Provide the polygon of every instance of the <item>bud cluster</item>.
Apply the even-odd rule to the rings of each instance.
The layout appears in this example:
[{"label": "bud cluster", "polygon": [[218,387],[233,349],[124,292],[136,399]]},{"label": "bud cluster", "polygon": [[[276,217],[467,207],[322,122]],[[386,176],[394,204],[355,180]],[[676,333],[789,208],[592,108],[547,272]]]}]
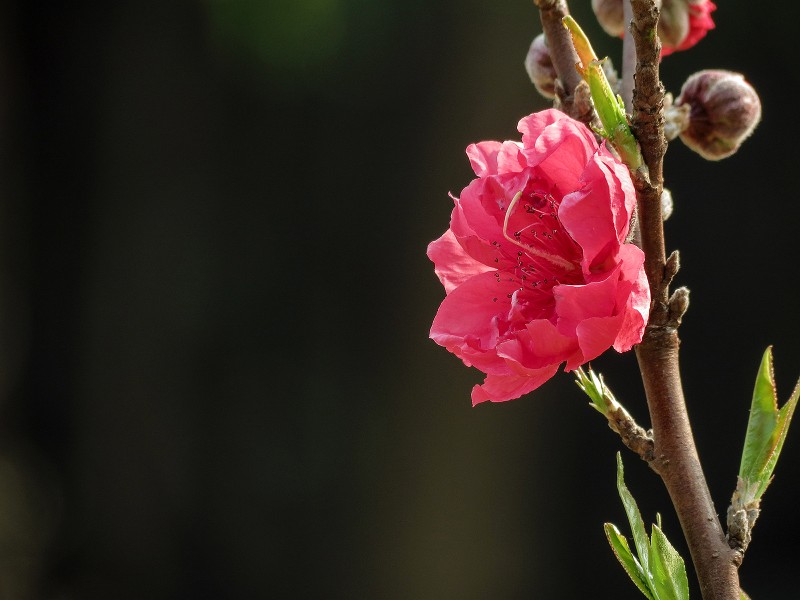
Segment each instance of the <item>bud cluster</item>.
[{"label": "bud cluster", "polygon": [[[660,7],[658,32],[662,45],[662,56],[692,47],[706,35],[707,31],[715,27],[710,15],[717,7],[709,0],[657,0],[656,4]],[[627,29],[623,14],[623,0],[592,0],[592,8],[602,28],[612,36],[623,37]]]}]

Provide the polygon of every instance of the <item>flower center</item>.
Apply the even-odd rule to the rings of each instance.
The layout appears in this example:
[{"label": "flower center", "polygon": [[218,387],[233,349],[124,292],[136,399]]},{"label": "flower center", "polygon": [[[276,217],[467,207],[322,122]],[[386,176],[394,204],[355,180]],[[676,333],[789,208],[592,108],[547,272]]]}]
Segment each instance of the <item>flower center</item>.
[{"label": "flower center", "polygon": [[503,226],[503,236],[518,248],[518,266],[522,267],[523,262],[527,262],[533,270],[541,269],[554,275],[562,274],[566,275],[575,270],[581,253],[576,244],[563,228],[557,213],[558,203],[549,192],[535,189],[530,181],[525,188],[514,196],[506,211]]}]

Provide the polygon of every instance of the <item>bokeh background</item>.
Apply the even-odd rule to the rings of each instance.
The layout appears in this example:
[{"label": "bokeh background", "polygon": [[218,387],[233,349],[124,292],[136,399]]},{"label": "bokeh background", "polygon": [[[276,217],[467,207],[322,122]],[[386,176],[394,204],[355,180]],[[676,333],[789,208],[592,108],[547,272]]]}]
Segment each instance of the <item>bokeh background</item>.
[{"label": "bokeh background", "polygon": [[[614,487],[616,439],[565,374],[518,402],[470,408],[469,390],[481,377],[426,338],[442,293],[424,248],[447,227],[451,200],[472,177],[463,149],[474,140],[514,138],[518,118],[546,106],[528,81],[521,62],[540,27],[532,2],[459,0],[121,0],[105,3],[0,1],[0,599],[225,599],[322,598],[491,600],[640,597],[608,549],[600,526],[607,520],[628,527]],[[700,451],[718,509],[723,514],[735,481],[753,380],[763,349],[774,343],[782,402],[800,373],[797,122],[794,96],[796,3],[720,3],[716,29],[692,51],[668,57],[661,70],[668,89],[677,93],[688,74],[705,67],[740,70],[762,94],[764,122],[736,156],[708,164],[675,141],[667,153],[666,178],[677,205],[667,227],[669,249],[680,248],[684,266],[677,280],[693,291],[683,330],[683,372]],[[800,431],[792,431],[741,573],[744,586],[756,600],[793,597],[800,514]],[[658,478],[626,451],[627,480],[648,521],[660,511],[669,537],[683,550],[678,524]],[[606,355],[595,363],[636,417],[646,424],[646,410],[633,355]],[[600,52],[618,58],[621,44],[600,32],[584,0],[570,3]]]}]

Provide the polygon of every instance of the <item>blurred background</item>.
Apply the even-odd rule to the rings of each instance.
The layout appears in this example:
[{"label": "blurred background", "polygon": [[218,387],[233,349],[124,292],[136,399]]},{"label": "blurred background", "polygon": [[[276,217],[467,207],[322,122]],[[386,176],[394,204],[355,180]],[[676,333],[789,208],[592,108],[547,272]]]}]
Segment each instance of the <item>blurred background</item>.
[{"label": "blurred background", "polygon": [[[628,528],[614,485],[617,439],[564,373],[520,401],[470,408],[469,391],[482,378],[427,338],[443,292],[425,255],[426,244],[446,229],[452,200],[472,177],[463,149],[474,140],[515,138],[518,118],[545,107],[521,66],[530,42],[542,29],[531,1],[423,0],[121,0],[103,3],[0,1],[0,599],[266,599],[270,598],[461,599],[640,598],[604,542],[603,521]],[[692,289],[692,304],[682,329],[685,384],[698,443],[718,510],[723,515],[734,485],[755,373],[766,345],[774,344],[780,397],[785,402],[800,371],[796,140],[800,132],[789,87],[798,83],[791,51],[799,9],[794,2],[770,3],[719,3],[715,29],[695,49],[665,58],[662,79],[676,95],[689,73],[708,67],[741,70],[762,95],[764,122],[736,156],[712,165],[673,142],[664,169],[677,206],[667,225],[668,249],[680,248],[683,266],[677,282]],[[799,523],[800,426],[794,425],[740,574],[753,599],[793,597]],[[675,515],[658,478],[626,450],[627,481],[648,522],[661,512],[667,534],[687,557]],[[594,364],[643,425],[647,414],[633,354],[610,354]],[[600,53],[618,59],[622,45],[601,32],[584,0],[570,4]]]}]

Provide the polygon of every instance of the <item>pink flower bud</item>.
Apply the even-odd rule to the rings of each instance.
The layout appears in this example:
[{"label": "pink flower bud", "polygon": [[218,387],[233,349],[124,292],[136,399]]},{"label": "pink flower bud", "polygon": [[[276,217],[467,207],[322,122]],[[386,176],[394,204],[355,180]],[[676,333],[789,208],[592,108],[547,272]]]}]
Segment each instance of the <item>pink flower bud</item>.
[{"label": "pink flower bud", "polygon": [[525,68],[532,82],[541,95],[549,99],[555,99],[555,87],[556,73],[544,34],[539,34],[532,42],[525,60]]},{"label": "pink flower bud", "polygon": [[658,33],[663,47],[674,49],[678,48],[688,36],[690,29],[689,6],[687,0],[664,0],[662,6],[658,23]]},{"label": "pink flower bud", "polygon": [[761,118],[761,105],[757,93],[741,74],[722,70],[704,70],[694,74],[684,83],[680,95],[676,101],[677,106],[688,105],[690,110],[688,127],[680,134],[682,141],[692,149],[708,160],[719,160],[736,152],[741,144],[753,131]]},{"label": "pink flower bud", "polygon": [[709,30],[716,27],[709,13],[716,10],[716,5],[709,0],[662,0],[658,31],[662,44],[661,56],[665,56],[675,51],[681,51],[690,48],[706,35]]},{"label": "pink flower bud", "polygon": [[625,33],[625,26],[623,12],[623,0],[592,0],[592,8],[602,28],[610,35],[617,37],[622,37]]},{"label": "pink flower bud", "polygon": [[[674,52],[691,48],[715,26],[710,14],[717,7],[709,0],[657,0],[655,4],[660,5],[658,32],[662,45],[661,57],[665,56]],[[623,11],[623,0],[592,0],[592,7],[602,28],[612,36],[623,37],[627,32]]]}]

